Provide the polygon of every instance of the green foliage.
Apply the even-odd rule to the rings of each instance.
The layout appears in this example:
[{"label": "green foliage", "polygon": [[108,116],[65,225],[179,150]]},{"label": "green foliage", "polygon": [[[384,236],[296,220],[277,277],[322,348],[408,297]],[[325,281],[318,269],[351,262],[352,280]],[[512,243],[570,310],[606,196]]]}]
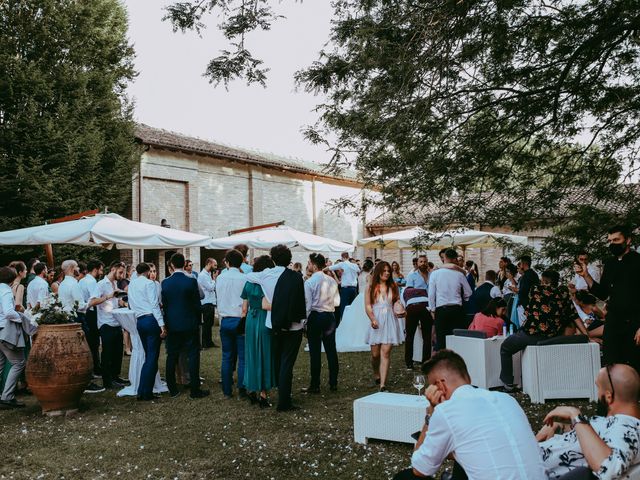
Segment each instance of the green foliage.
[{"label": "green foliage", "polygon": [[66,324],[75,322],[77,318],[78,302],[76,302],[71,312],[65,310],[57,294],[51,294],[47,303],[35,307],[32,311],[36,323],[41,324]]},{"label": "green foliage", "polygon": [[127,17],[119,0],[10,0],[0,2],[0,230],[43,224],[47,220],[90,209],[108,206],[110,210],[124,213],[130,202],[131,178],[140,153],[133,142],[132,106],[125,95],[126,84],[136,76],[133,67],[134,52],[127,39]]}]

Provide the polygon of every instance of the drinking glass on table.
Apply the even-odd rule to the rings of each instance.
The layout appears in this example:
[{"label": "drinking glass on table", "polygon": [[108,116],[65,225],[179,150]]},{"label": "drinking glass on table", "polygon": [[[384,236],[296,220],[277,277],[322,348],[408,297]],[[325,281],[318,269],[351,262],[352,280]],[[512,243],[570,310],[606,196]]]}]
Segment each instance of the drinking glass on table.
[{"label": "drinking glass on table", "polygon": [[421,401],[420,393],[423,388],[424,388],[425,384],[425,377],[419,374],[414,376],[413,385],[418,391],[418,400]]}]

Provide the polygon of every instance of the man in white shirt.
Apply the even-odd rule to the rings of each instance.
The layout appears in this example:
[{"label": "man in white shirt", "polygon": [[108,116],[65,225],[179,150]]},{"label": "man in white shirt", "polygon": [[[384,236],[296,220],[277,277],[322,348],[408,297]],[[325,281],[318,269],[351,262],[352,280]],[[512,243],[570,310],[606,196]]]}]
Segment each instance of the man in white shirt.
[{"label": "man in white shirt", "polygon": [[451,350],[441,350],[426,363],[423,369],[429,386],[425,393],[429,402],[425,423],[412,456],[412,468],[399,473],[393,480],[419,479],[435,475],[449,455],[453,455],[456,463],[453,472],[453,480],[466,477],[477,480],[547,480],[539,449],[525,413],[514,398],[507,394],[473,387],[464,360]]},{"label": "man in white shirt", "polygon": [[128,300],[129,308],[133,310],[136,317],[137,328],[145,353],[145,360],[141,370],[140,380],[137,393],[138,400],[147,401],[154,399],[153,389],[158,368],[161,339],[166,337],[166,330],[160,305],[160,299],[156,283],[149,279],[150,267],[148,263],[139,263],[136,268],[137,277],[130,282],[128,289]]},{"label": "man in white shirt", "polygon": [[436,351],[446,348],[446,336],[452,334],[454,329],[461,328],[466,328],[468,324],[463,306],[464,302],[468,301],[472,293],[470,286],[464,274],[457,268],[450,268],[449,265],[456,266],[458,256],[456,250],[448,249],[444,252],[445,260],[445,266],[430,273],[428,290],[429,308],[433,315],[436,335]]},{"label": "man in white shirt", "polygon": [[[600,270],[594,265],[589,263],[589,254],[585,251],[581,251],[576,257],[578,264],[582,266],[586,265],[588,273],[595,282],[599,283],[601,275],[600,274]],[[573,280],[576,290],[589,290],[588,284],[583,276],[576,273]]]},{"label": "man in white shirt", "polygon": [[337,384],[339,368],[335,336],[336,329],[335,308],[340,303],[340,298],[337,281],[322,272],[326,266],[326,258],[320,254],[312,253],[309,257],[307,269],[312,273],[311,277],[305,282],[304,286],[307,317],[306,330],[309,346],[311,379],[309,387],[301,390],[305,393],[320,393],[321,357],[321,345],[324,345],[329,369],[329,386],[331,391],[337,391]]},{"label": "man in white shirt", "polygon": [[213,340],[212,330],[214,325],[215,310],[217,302],[216,293],[217,261],[212,258],[207,258],[204,268],[198,276],[197,280],[201,296],[202,320],[202,337],[201,346],[205,349],[213,347],[218,347]]},{"label": "man in white shirt", "polygon": [[83,298],[81,290],[76,279],[78,272],[78,263],[74,260],[67,260],[62,263],[61,268],[65,275],[64,279],[60,284],[58,292],[58,297],[63,306],[64,310],[68,312],[76,311],[78,316],[78,322],[84,323],[84,314],[88,305]]},{"label": "man in white shirt", "polygon": [[241,398],[247,395],[244,386],[244,347],[245,337],[244,332],[237,331],[241,321],[243,300],[241,296],[248,277],[239,270],[244,260],[242,255],[238,250],[232,249],[225,254],[225,263],[227,267],[218,277],[216,282],[217,302],[220,319],[220,334],[222,346],[222,353],[221,374],[223,394],[228,399],[232,399],[233,373],[237,364],[238,391]]},{"label": "man in white shirt", "polygon": [[33,269],[35,276],[27,287],[27,307],[32,309],[46,301],[49,296],[49,286],[46,280],[48,272],[46,264],[42,263],[38,263],[33,266]]},{"label": "man in white shirt", "polygon": [[341,271],[340,292],[340,305],[337,316],[337,325],[339,325],[345,308],[351,304],[357,295],[358,279],[358,274],[360,273],[360,269],[356,263],[350,261],[348,252],[343,252],[341,255],[342,261],[325,268],[325,270],[334,271]]},{"label": "man in white shirt", "polygon": [[115,261],[109,266],[109,273],[97,284],[96,295],[109,298],[97,306],[97,322],[102,344],[102,352],[101,363],[103,383],[105,388],[123,388],[127,383],[120,376],[123,354],[123,336],[121,327],[114,317],[112,312],[122,304],[116,295],[118,293],[117,282],[125,277],[126,266],[123,262]]}]

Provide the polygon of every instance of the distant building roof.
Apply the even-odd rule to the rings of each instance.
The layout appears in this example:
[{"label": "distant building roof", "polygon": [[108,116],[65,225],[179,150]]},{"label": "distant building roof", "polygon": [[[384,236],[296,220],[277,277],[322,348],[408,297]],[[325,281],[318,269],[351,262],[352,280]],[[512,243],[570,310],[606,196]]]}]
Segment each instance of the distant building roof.
[{"label": "distant building roof", "polygon": [[329,171],[322,165],[300,159],[294,159],[267,153],[253,151],[236,147],[232,147],[206,140],[142,124],[137,124],[135,130],[136,139],[141,143],[159,148],[198,154],[251,164],[297,173],[317,176],[352,182],[359,183],[355,172],[347,171],[337,174]]}]

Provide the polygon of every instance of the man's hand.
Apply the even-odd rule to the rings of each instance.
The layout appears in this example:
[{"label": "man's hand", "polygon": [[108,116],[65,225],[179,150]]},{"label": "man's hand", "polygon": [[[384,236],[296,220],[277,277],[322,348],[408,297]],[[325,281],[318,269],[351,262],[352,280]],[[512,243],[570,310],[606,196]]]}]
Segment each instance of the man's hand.
[{"label": "man's hand", "polygon": [[161,328],[161,332],[160,337],[162,338],[166,338],[167,334],[167,331],[166,326],[163,325]]},{"label": "man's hand", "polygon": [[555,421],[552,425],[544,425],[536,435],[536,441],[541,442],[548,440],[554,436],[558,425]]},{"label": "man's hand", "polygon": [[445,401],[444,394],[438,389],[436,385],[429,385],[425,391],[425,396],[430,404],[428,408],[428,413],[432,414],[436,406]]},{"label": "man's hand", "polygon": [[543,422],[547,425],[553,425],[555,420],[561,420],[569,421],[581,413],[579,409],[574,407],[566,406],[559,406],[554,409],[546,415]]},{"label": "man's hand", "polygon": [[640,346],[640,327],[636,332],[634,338],[635,342],[637,346]]}]

